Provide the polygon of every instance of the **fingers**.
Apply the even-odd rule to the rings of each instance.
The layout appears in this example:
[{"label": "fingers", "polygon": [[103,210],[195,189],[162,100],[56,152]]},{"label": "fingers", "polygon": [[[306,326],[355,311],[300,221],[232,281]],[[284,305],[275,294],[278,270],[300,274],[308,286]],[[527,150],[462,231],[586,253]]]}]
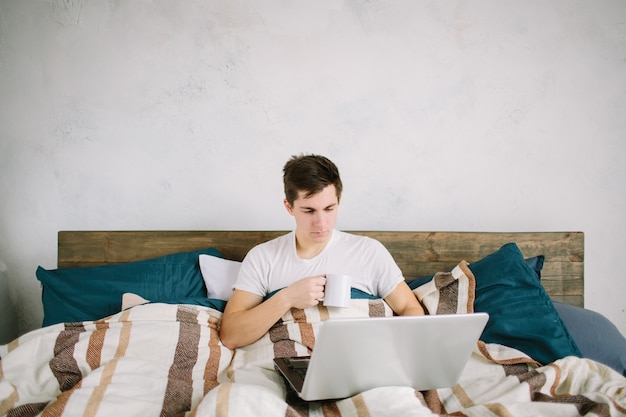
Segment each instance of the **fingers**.
[{"label": "fingers", "polygon": [[317,305],[324,296],[324,286],[327,279],[322,275],[318,276],[306,277],[290,285],[290,295],[292,306],[296,308],[305,308]]},{"label": "fingers", "polygon": [[313,305],[318,304],[321,299],[323,299],[324,295],[326,279],[324,276],[317,276],[315,277],[311,277],[310,297],[315,301]]}]

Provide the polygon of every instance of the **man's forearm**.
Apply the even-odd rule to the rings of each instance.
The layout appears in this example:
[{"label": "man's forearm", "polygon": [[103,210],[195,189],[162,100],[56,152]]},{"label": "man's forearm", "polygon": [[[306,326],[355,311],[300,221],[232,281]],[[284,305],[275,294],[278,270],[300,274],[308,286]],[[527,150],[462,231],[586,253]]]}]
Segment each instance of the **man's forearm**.
[{"label": "man's forearm", "polygon": [[233,311],[229,311],[227,307],[222,318],[220,332],[220,337],[224,345],[229,348],[233,349],[248,345],[259,339],[291,308],[285,297],[282,290],[274,295],[274,296],[252,308],[247,310]]}]

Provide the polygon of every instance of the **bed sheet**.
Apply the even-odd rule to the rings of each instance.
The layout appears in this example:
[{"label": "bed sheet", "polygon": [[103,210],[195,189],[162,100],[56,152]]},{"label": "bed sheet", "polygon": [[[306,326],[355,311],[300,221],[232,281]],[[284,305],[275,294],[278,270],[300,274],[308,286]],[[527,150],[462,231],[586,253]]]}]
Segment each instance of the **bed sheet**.
[{"label": "bed sheet", "polygon": [[349,308],[335,309],[322,306],[290,311],[261,339],[245,348],[232,351],[221,344],[218,335],[221,312],[205,306],[154,303],[134,307],[105,319],[91,322],[58,324],[33,331],[0,348],[0,415],[23,416],[112,416],[214,416],[307,416],[468,415],[528,416],[545,415],[574,416],[586,415],[619,416],[626,414],[626,378],[606,366],[588,359],[569,357],[541,366],[523,353],[501,345],[478,342],[458,384],[450,388],[420,392],[408,387],[386,387],[373,389],[344,400],[304,403],[289,395],[281,378],[273,369],[273,357],[307,352],[314,346],[316,333],[324,320],[338,316],[359,317],[387,316],[393,314],[383,300],[353,299]]}]

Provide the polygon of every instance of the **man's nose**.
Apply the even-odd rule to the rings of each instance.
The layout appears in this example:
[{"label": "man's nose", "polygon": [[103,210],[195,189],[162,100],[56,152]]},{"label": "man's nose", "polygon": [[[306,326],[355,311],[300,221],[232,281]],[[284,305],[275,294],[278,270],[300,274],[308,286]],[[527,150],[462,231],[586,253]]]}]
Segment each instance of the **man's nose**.
[{"label": "man's nose", "polygon": [[324,224],[325,220],[325,216],[323,212],[319,212],[319,211],[314,214],[313,221],[315,225],[319,225]]}]

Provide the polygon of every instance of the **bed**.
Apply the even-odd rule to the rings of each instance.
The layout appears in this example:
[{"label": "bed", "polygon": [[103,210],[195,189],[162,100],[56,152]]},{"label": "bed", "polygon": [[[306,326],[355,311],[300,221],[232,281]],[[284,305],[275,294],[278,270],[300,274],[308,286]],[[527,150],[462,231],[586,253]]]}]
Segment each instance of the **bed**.
[{"label": "bed", "polygon": [[[222,311],[240,262],[251,247],[286,232],[282,231],[63,231],[58,233],[58,263],[56,269],[37,268],[36,275],[42,284],[43,326],[0,347],[0,416],[115,416],[210,416],[351,416],[422,415],[575,416],[586,415],[617,416],[626,414],[626,340],[602,315],[584,309],[584,235],[580,232],[501,233],[454,232],[354,231],[380,240],[389,249],[428,314],[457,314],[487,311],[491,318],[456,386],[419,392],[409,387],[379,387],[345,399],[304,403],[291,394],[273,368],[274,356],[310,353],[322,321],[337,317],[388,316],[393,314],[383,300],[353,289],[350,308],[315,307],[287,312],[262,339],[244,348],[231,351],[220,342],[218,333]],[[448,272],[458,265],[463,272],[459,277]]]}]

